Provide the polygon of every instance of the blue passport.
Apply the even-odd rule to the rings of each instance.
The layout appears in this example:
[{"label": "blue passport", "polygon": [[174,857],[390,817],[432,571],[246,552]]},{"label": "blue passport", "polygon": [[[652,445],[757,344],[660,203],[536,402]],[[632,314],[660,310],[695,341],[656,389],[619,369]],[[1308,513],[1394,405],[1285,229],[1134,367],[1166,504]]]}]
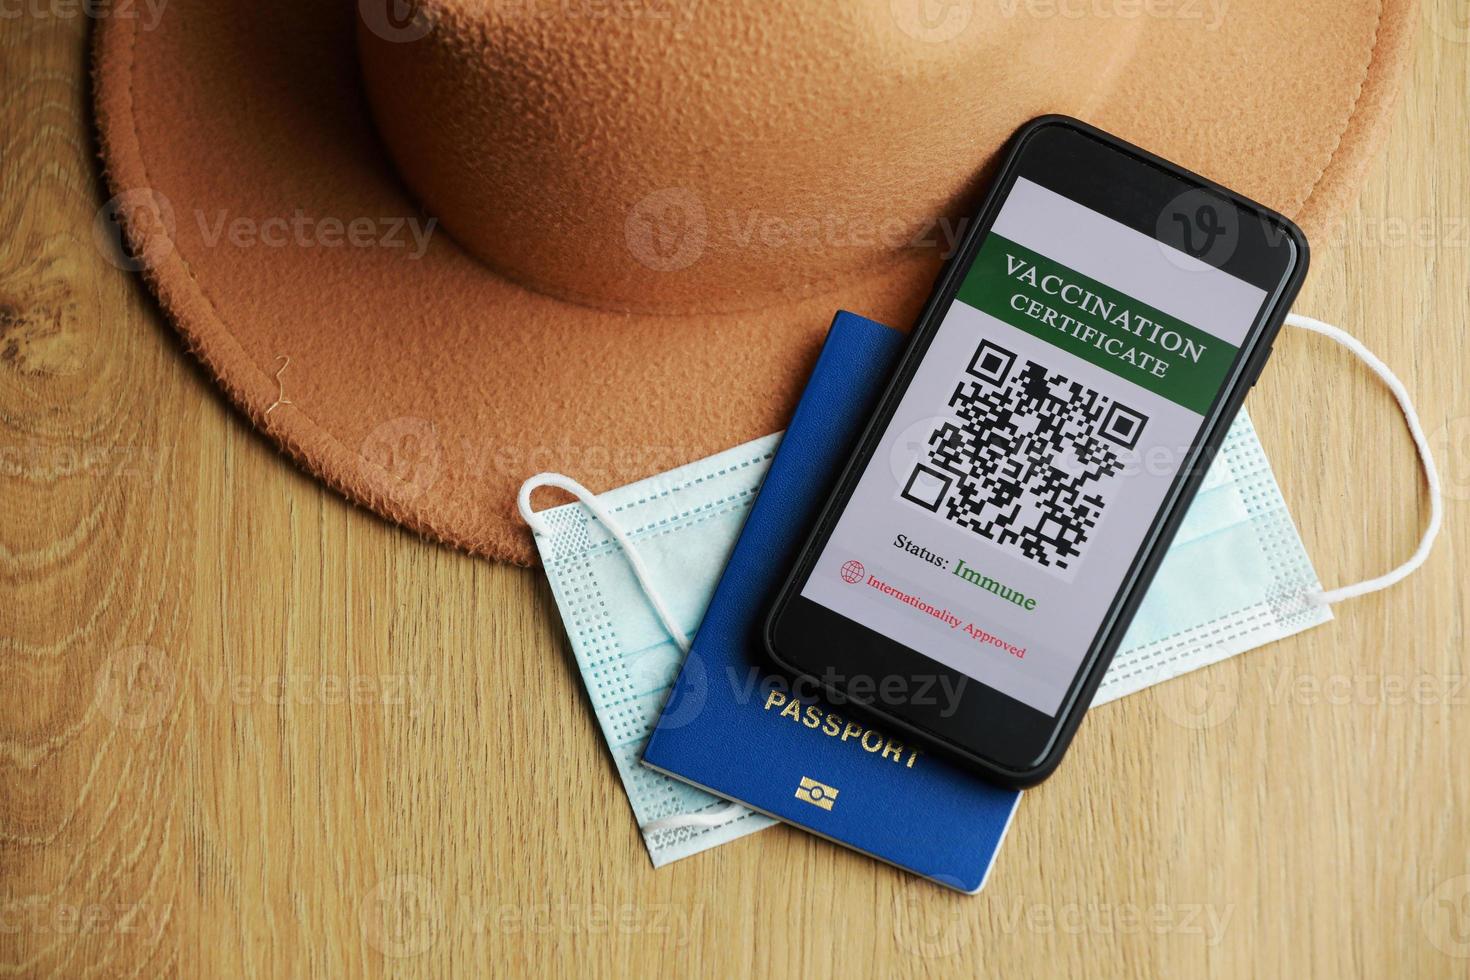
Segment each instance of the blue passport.
[{"label": "blue passport", "polygon": [[844,311],[836,317],[811,376],[643,756],[647,766],[957,890],[974,893],[983,886],[1020,799],[1019,791],[1002,789],[815,696],[810,685],[793,686],[769,667],[761,642],[765,615],[900,354],[904,338],[892,329]]}]

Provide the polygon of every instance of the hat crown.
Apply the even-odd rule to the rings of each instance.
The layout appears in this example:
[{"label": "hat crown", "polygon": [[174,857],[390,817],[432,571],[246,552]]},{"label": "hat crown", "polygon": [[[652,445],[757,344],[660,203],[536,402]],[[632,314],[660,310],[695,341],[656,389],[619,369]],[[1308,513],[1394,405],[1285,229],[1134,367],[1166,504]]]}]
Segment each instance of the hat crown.
[{"label": "hat crown", "polygon": [[916,250],[944,255],[973,201],[983,169],[1007,134],[1027,119],[1052,110],[1084,115],[1128,57],[1140,20],[1039,16],[1034,5],[951,0],[825,0],[741,0],[680,4],[673,0],[421,0],[361,0],[358,36],[362,72],[378,129],[404,180],[458,242],[497,272],[544,293],[601,308],[674,313],[752,308],[828,289]]}]

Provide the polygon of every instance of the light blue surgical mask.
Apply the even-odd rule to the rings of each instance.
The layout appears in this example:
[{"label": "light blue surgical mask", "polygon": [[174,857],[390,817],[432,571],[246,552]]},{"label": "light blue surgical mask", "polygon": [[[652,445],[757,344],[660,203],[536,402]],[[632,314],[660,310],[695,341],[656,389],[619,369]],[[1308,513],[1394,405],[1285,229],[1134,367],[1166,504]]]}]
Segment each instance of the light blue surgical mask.
[{"label": "light blue surgical mask", "polygon": [[[640,766],[642,751],[779,442],[778,433],[595,497],[566,476],[544,473],[527,481],[520,493],[520,510],[532,529],[586,689],[656,867],[769,826],[775,821]],[[1324,593],[1248,416],[1242,411],[1226,437],[1095,699],[1100,704],[1327,621],[1330,603],[1385,587],[1407,576],[1426,559],[1441,520],[1439,480],[1421,428],[1403,385],[1371,352],[1338,328],[1295,315],[1287,321],[1329,337],[1348,347],[1385,380],[1398,399],[1421,457],[1430,488],[1431,522],[1413,558],[1383,577]],[[540,486],[558,486],[581,499],[539,512],[531,510],[530,494]]]},{"label": "light blue surgical mask", "polygon": [[[656,867],[768,826],[775,821],[750,811],[734,812],[716,797],[641,766],[639,759],[686,652],[688,640],[700,622],[781,437],[777,433],[598,496],[590,504],[574,503],[531,514],[537,546],[592,706]],[[527,481],[520,494],[525,502],[534,486],[555,485],[591,500],[591,496],[571,482],[543,476]],[[661,830],[657,819],[693,817],[693,821]],[[654,587],[650,601],[639,582],[640,575]],[[714,825],[699,826],[701,813]],[[609,521],[593,515],[595,505]],[[626,551],[617,538],[632,542]]]}]

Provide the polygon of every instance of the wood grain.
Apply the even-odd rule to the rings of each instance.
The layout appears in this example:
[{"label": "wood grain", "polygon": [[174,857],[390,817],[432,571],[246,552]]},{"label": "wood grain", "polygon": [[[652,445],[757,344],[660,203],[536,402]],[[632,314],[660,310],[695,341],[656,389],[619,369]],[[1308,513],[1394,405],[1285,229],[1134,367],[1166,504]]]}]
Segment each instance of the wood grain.
[{"label": "wood grain", "polygon": [[[1340,607],[1337,622],[1096,711],[1061,774],[1028,796],[985,894],[960,898],[801,833],[778,827],[654,873],[583,698],[549,593],[537,574],[477,561],[428,545],[349,506],[284,463],[208,386],[137,282],[93,243],[100,192],[84,82],[85,18],[29,15],[0,19],[0,829],[0,974],[7,976],[695,972],[827,976],[869,973],[1152,976],[1465,976],[1470,970],[1470,689],[1465,666],[1470,486],[1470,278],[1470,36],[1464,4],[1430,6],[1387,150],[1348,217],[1315,247],[1313,271],[1298,308],[1355,331],[1402,374],[1436,443],[1450,496],[1445,536],[1426,570],[1399,588]],[[1427,512],[1410,445],[1387,392],[1345,355],[1315,337],[1287,334],[1249,405],[1311,552],[1329,585],[1378,572],[1410,553]],[[1180,724],[1208,703],[1210,724]]]}]

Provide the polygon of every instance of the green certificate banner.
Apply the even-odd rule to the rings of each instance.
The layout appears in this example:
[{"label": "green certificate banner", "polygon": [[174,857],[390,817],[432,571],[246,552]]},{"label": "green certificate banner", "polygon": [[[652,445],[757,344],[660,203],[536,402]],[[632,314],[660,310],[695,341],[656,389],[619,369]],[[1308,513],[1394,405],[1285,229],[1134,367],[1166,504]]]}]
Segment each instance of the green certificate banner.
[{"label": "green certificate banner", "polygon": [[988,235],[958,293],[959,300],[1203,416],[1208,411],[1237,356],[1238,347],[994,233]]}]

